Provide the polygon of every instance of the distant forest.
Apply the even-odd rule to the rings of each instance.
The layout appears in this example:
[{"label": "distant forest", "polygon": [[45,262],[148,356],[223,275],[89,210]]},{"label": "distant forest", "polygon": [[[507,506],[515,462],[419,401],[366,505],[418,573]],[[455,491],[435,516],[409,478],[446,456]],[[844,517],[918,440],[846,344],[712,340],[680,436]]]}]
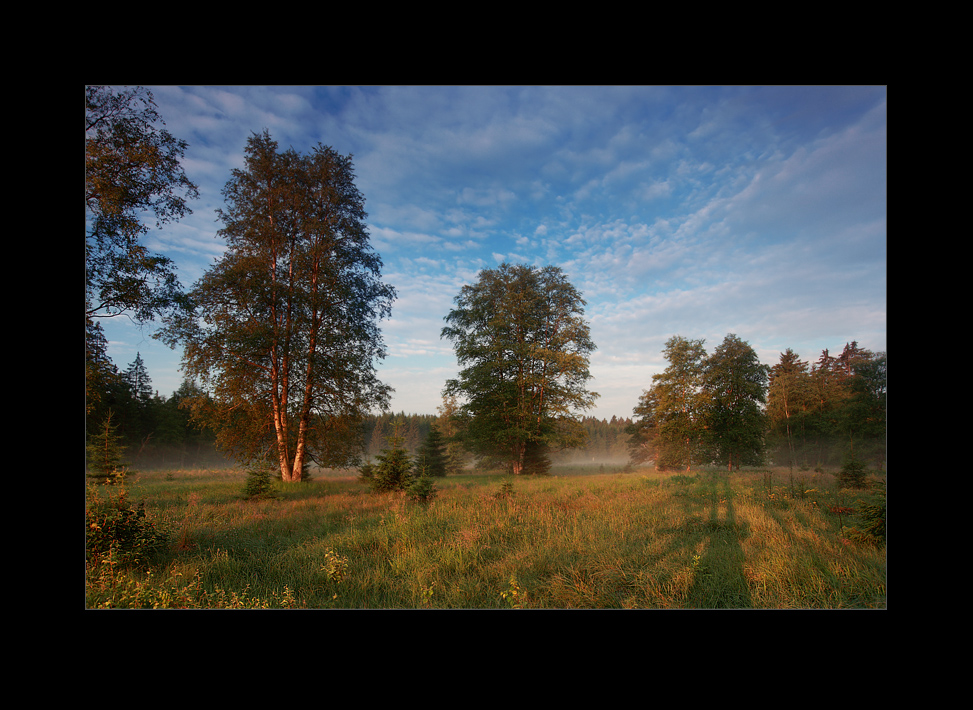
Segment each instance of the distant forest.
[{"label": "distant forest", "polygon": [[[840,466],[850,441],[845,431],[858,420],[872,420],[872,432],[857,424],[857,453],[879,468],[885,467],[885,356],[866,355],[855,369],[845,355],[856,353],[854,345],[837,358],[824,351],[817,363],[803,363],[789,350],[781,355],[781,362],[772,368],[764,432],[765,465],[784,464],[791,459],[803,467]],[[98,385],[86,391],[86,437],[91,437],[108,420],[124,449],[124,464],[135,469],[229,467],[238,466],[216,449],[214,433],[194,425],[186,408],[179,407],[183,400],[200,392],[188,380],[167,398],[155,390],[140,355],[123,371],[108,360],[96,368]],[[550,452],[551,464],[652,463],[655,456],[639,455],[646,420],[613,417],[609,420],[586,416],[579,419],[588,439],[583,447]],[[366,415],[361,423],[360,437],[363,458],[372,459],[386,447],[390,436],[396,434],[412,457],[435,424],[443,434],[448,434],[447,418],[441,410],[439,415],[398,412]],[[468,467],[474,464],[473,457],[450,448]],[[873,401],[880,402],[880,416],[868,414],[876,405],[862,406]],[[877,376],[869,377],[867,366],[880,366]],[[792,410],[785,415],[787,398]],[[871,391],[882,393],[878,400]]]},{"label": "distant forest", "polygon": [[[214,432],[195,427],[187,410],[180,407],[182,400],[197,393],[192,384],[185,382],[167,398],[152,388],[151,379],[139,354],[134,362],[107,381],[97,401],[88,403],[86,430],[91,436],[111,412],[111,424],[125,449],[125,463],[135,469],[219,467],[239,465],[225,457],[216,449]],[[362,452],[364,457],[373,458],[387,446],[387,438],[396,431],[410,455],[414,455],[434,424],[443,420],[442,415],[389,413],[367,415],[362,422]],[[632,423],[631,419],[601,419],[586,417],[581,420],[589,436],[586,448],[553,452],[552,463],[623,463],[628,457],[626,428]]]}]

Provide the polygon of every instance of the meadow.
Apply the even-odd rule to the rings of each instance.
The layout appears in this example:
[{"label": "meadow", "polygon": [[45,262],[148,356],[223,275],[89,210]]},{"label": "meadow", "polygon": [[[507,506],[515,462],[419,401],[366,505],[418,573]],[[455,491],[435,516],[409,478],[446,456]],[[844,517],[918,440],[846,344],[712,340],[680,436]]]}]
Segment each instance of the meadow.
[{"label": "meadow", "polygon": [[844,489],[831,473],[785,470],[693,471],[691,475],[603,466],[554,467],[551,476],[526,478],[472,473],[437,479],[435,498],[423,504],[400,493],[371,493],[353,471],[320,471],[306,484],[274,484],[274,498],[247,500],[243,494],[246,474],[234,469],[150,471],[130,475],[124,486],[88,486],[89,503],[121,494],[144,505],[145,519],[165,535],[165,544],[141,565],[126,565],[109,555],[86,565],[85,608],[512,609],[886,609],[886,546],[860,535],[862,506],[884,500],[884,477],[869,476],[869,489]]}]

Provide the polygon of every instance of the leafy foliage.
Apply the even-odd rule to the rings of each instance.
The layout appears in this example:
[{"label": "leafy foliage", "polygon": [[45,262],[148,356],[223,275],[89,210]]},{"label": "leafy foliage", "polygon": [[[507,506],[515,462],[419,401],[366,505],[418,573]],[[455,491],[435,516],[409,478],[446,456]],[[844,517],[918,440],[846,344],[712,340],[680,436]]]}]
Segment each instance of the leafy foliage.
[{"label": "leafy foliage", "polygon": [[369,243],[363,197],[355,186],[351,159],[319,144],[307,155],[280,150],[266,131],[248,140],[243,169],[234,170],[224,190],[226,205],[219,213],[228,250],[192,289],[193,314],[169,318],[162,337],[172,345],[184,346],[184,370],[209,393],[192,401],[193,412],[212,426],[220,448],[243,462],[272,462],[280,467],[284,482],[297,481],[308,460],[324,466],[355,465],[361,444],[357,438],[363,413],[387,405],[389,390],[375,375],[375,361],[386,355],[377,322],[389,314],[395,291],[380,281],[381,260]]},{"label": "leafy foliage", "polygon": [[[654,375],[650,389],[644,392],[634,412],[639,421],[632,427],[634,452],[638,463],[645,460],[654,454],[656,467],[662,470],[682,468],[689,470],[693,461],[699,462],[703,454],[704,434],[706,426],[706,393],[703,387],[705,352],[702,340],[690,340],[677,335],[667,341],[664,353],[669,364],[664,372]],[[646,445],[651,441],[651,449]]]},{"label": "leafy foliage", "polygon": [[525,471],[525,458],[531,446],[571,447],[580,443],[574,413],[591,407],[597,394],[587,391],[589,355],[595,348],[583,316],[585,302],[559,268],[504,264],[493,270],[482,270],[476,283],[464,286],[455,300],[456,307],[446,316],[442,336],[452,342],[461,369],[458,378],[448,381],[443,395],[464,400],[457,415],[464,444],[477,455],[505,458],[516,475]]},{"label": "leafy foliage", "polygon": [[110,488],[105,495],[90,490],[86,505],[85,528],[86,560],[94,566],[105,562],[119,566],[136,566],[148,563],[166,548],[169,537],[168,532],[147,515],[143,501],[134,506],[127,500],[127,491],[124,487]]},{"label": "leafy foliage", "polygon": [[780,362],[772,368],[768,396],[768,420],[767,437],[770,450],[776,460],[805,468],[826,464],[839,465],[849,452],[879,467],[884,466],[886,439],[886,400],[887,382],[885,353],[876,354],[860,348],[854,341],[845,345],[841,355],[833,357],[826,348],[814,364],[803,362],[789,349],[781,355]]},{"label": "leafy foliage", "polygon": [[156,124],[164,125],[150,92],[140,87],[117,92],[105,86],[87,86],[85,90],[85,208],[86,316],[113,316],[126,312],[139,322],[151,321],[158,314],[182,305],[182,293],[170,257],[150,253],[141,241],[150,228],[142,221],[145,215],[154,216],[157,227],[191,213],[187,201],[198,196],[197,188],[186,176],[180,164],[187,145]]},{"label": "leafy foliage", "polygon": [[768,368],[760,363],[756,353],[751,346],[733,334],[728,334],[722,344],[706,359],[702,388],[705,393],[706,407],[705,417],[709,458],[729,468],[745,465],[761,465],[764,460],[764,436],[766,425],[763,409],[766,399]]}]

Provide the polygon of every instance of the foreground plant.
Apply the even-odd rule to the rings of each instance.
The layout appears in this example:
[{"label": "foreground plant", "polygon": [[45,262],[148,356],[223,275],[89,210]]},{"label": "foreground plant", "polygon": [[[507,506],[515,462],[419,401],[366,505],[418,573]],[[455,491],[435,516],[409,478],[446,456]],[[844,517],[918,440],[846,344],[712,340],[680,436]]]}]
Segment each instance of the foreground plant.
[{"label": "foreground plant", "polygon": [[286,584],[282,593],[275,593],[269,598],[262,598],[251,595],[247,586],[241,592],[229,591],[217,586],[212,592],[203,589],[202,574],[197,572],[187,584],[181,584],[174,578],[158,582],[152,572],[147,572],[142,579],[130,573],[118,577],[96,574],[88,581],[88,608],[107,609],[275,609],[299,608],[300,604]]},{"label": "foreground plant", "polygon": [[97,490],[90,489],[86,508],[85,525],[86,561],[95,567],[105,561],[114,566],[138,566],[148,562],[166,548],[169,537],[168,531],[146,512],[144,500],[133,506],[127,498],[128,492],[124,486],[108,488],[106,495],[102,496]]}]

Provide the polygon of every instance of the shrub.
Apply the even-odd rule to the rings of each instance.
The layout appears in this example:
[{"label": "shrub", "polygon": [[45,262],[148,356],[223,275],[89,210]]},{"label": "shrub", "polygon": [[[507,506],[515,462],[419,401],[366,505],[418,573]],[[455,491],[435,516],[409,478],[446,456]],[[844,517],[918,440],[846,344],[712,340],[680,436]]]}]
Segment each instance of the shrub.
[{"label": "shrub", "polygon": [[254,468],[247,471],[247,477],[244,489],[244,494],[247,499],[271,499],[276,497],[276,493],[273,487],[272,479],[273,475],[265,468]]},{"label": "shrub", "polygon": [[116,493],[110,491],[104,498],[94,491],[89,492],[86,508],[85,526],[86,534],[86,560],[94,566],[110,557],[113,563],[123,566],[138,566],[149,562],[167,547],[169,533],[147,515],[144,504],[141,500],[135,507],[127,499],[127,491],[123,488],[118,488]]},{"label": "shrub", "polygon": [[377,457],[378,463],[370,467],[370,476],[366,477],[363,470],[363,476],[374,492],[382,492],[403,491],[411,480],[412,464],[408,455],[402,444],[402,439],[394,434],[389,440],[388,446]]},{"label": "shrub", "polygon": [[846,459],[841,468],[838,476],[840,484],[844,487],[851,488],[863,488],[867,487],[865,475],[866,467],[865,463],[853,455],[849,455]]},{"label": "shrub", "polygon": [[407,495],[413,500],[420,503],[428,503],[436,496],[437,492],[433,479],[428,475],[422,475],[413,478],[406,488]]},{"label": "shrub", "polygon": [[494,498],[498,500],[505,500],[514,495],[513,482],[509,479],[504,479],[500,485],[500,490],[494,493]]}]

